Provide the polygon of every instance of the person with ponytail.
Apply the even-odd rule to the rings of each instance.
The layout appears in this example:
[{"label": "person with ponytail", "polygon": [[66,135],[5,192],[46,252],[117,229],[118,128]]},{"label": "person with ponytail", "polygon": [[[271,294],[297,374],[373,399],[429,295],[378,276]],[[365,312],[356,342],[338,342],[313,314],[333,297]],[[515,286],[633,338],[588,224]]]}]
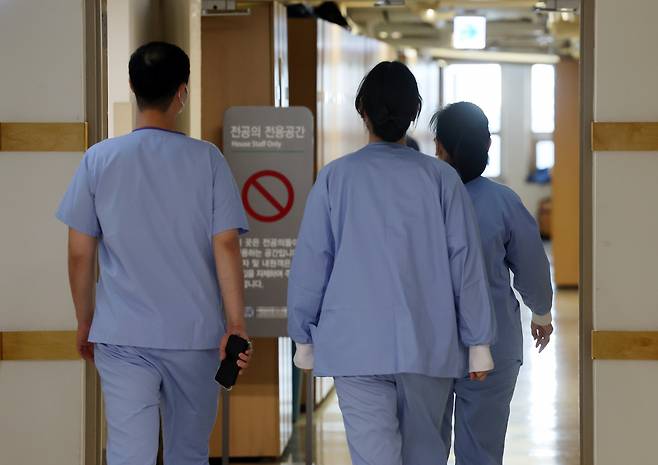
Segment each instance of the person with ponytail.
[{"label": "person with ponytail", "polygon": [[320,376],[333,376],[354,465],[421,465],[446,463],[446,450],[440,427],[454,378],[469,374],[472,379],[482,380],[493,367],[489,346],[495,338],[494,318],[475,216],[467,193],[455,170],[447,164],[405,146],[405,134],[422,109],[416,79],[407,67],[400,62],[381,62],[361,82],[354,106],[370,132],[368,145],[327,165],[320,173],[307,201],[289,279],[288,302],[288,331],[296,346],[295,364]]},{"label": "person with ponytail", "polygon": [[495,369],[483,383],[472,383],[467,378],[457,379],[445,413],[443,433],[445,442],[449,444],[454,428],[456,465],[499,465],[503,463],[504,446],[511,401],[523,357],[523,339],[519,304],[512,288],[510,270],[514,275],[513,285],[532,312],[531,333],[540,352],[547,346],[553,331],[551,323],[552,292],[550,268],[535,220],[526,209],[517,194],[510,189],[481,176],[487,165],[491,139],[488,127],[488,119],[478,106],[467,102],[458,102],[438,112],[432,119],[438,157],[452,165],[460,175],[472,200],[478,220],[495,313],[498,336],[492,347]]}]

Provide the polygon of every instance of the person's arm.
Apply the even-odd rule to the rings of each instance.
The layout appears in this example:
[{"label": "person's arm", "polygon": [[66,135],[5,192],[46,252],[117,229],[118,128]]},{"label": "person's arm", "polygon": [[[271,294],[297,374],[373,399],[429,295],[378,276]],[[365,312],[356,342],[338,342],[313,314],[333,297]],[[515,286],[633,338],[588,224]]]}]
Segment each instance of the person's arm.
[{"label": "person's arm", "polygon": [[[221,290],[227,326],[226,331],[220,345],[221,360],[225,358],[225,350],[229,335],[238,335],[248,340],[244,315],[244,281],[239,239],[239,232],[235,230],[228,230],[215,235],[213,239],[213,246],[219,286]],[[241,355],[237,365],[241,368],[247,368],[251,352],[246,353]]]},{"label": "person's arm", "polygon": [[490,350],[490,346],[495,340],[495,322],[484,261],[481,249],[481,243],[477,221],[468,193],[462,183],[460,181],[444,186],[443,202],[447,240],[455,303],[458,315],[459,334],[461,342],[469,349],[469,371],[471,379],[484,380],[487,372],[493,370],[494,365]]},{"label": "person's arm", "polygon": [[94,356],[93,345],[88,340],[95,306],[94,293],[96,278],[96,256],[98,240],[96,238],[69,228],[68,251],[68,268],[70,287],[76,314],[78,326],[76,343],[79,354],[86,360],[93,361]]},{"label": "person's arm", "polygon": [[288,331],[296,346],[295,363],[297,367],[308,370],[312,369],[314,363],[311,327],[318,324],[325,291],[333,268],[334,252],[334,242],[331,227],[326,170],[321,172],[308,198],[290,273],[288,291]]},{"label": "person's arm", "polygon": [[78,324],[76,344],[78,352],[86,360],[93,361],[93,346],[88,340],[95,305],[94,294],[96,278],[96,255],[98,240],[102,233],[95,206],[94,182],[92,174],[93,158],[93,147],[84,155],[72,180],[59,206],[56,217],[69,227],[68,240],[68,267],[70,286]]},{"label": "person's arm", "polygon": [[508,221],[510,233],[506,247],[506,261],[514,275],[514,286],[520,294],[524,302],[532,310],[531,332],[538,348],[542,351],[550,341],[550,337],[553,331],[551,310],[553,294],[551,282],[550,267],[544,248],[536,221],[524,206],[519,198],[515,197],[511,203]]},{"label": "person's arm", "polygon": [[[222,296],[227,327],[220,344],[220,350],[221,360],[225,358],[225,349],[230,335],[234,334],[248,340],[244,315],[244,279],[239,239],[239,235],[248,232],[248,225],[237,185],[227,162],[219,150],[215,146],[210,146],[213,168],[213,204],[212,227],[213,249],[218,281]],[[252,348],[245,353],[241,355],[237,365],[241,368],[246,368],[250,360]]]}]

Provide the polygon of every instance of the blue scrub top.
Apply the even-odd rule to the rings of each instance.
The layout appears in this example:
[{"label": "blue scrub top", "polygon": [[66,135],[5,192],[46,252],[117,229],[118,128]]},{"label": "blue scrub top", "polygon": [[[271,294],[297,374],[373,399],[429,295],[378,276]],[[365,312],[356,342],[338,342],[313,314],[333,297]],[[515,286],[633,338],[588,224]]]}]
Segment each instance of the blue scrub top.
[{"label": "blue scrub top", "polygon": [[519,292],[527,306],[537,315],[544,315],[551,311],[553,295],[550,274],[550,267],[535,220],[525,207],[517,194],[507,187],[480,176],[465,185],[472,200],[479,223],[483,248],[495,311],[498,334],[497,343],[491,347],[494,363],[506,360],[523,360],[523,333],[518,302],[512,288],[510,270],[514,273],[514,286]]},{"label": "blue scrub top", "polygon": [[439,377],[461,377],[467,372],[467,346],[492,344],[495,330],[493,313],[476,220],[468,195],[458,175],[449,165],[399,144],[375,143],[335,161],[321,171],[308,199],[290,275],[288,297],[289,334],[296,343],[313,344],[316,374],[322,376],[342,376],[416,373]]},{"label": "blue scrub top", "polygon": [[208,349],[217,347],[225,330],[221,297],[216,274],[212,242],[213,235],[231,229],[246,232],[248,225],[235,181],[225,159],[214,145],[161,129],[145,128],[121,137],[106,140],[90,148],[83,158],[56,215],[60,220],[77,231],[99,238],[100,279],[97,285],[96,304],[90,336],[91,342],[163,349]]}]

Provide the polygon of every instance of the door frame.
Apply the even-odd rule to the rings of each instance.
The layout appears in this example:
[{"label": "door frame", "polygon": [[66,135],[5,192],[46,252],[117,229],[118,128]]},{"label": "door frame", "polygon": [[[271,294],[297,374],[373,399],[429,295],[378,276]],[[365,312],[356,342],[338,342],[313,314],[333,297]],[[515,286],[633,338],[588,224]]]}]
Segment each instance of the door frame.
[{"label": "door frame", "polygon": [[[106,0],[89,0],[84,2],[85,42],[85,115],[87,126],[87,141],[91,145],[107,138],[107,69]],[[103,448],[103,433],[104,427],[102,401],[100,382],[96,369],[93,363],[85,361],[84,371],[83,402],[83,465],[104,465]]]},{"label": "door frame", "polygon": [[[591,346],[591,336],[593,328],[593,213],[593,155],[591,141],[591,128],[593,120],[594,98],[594,78],[595,0],[581,0],[580,20],[581,24],[580,91],[580,267],[579,298],[580,302],[579,321],[580,387],[579,391],[580,409],[580,465],[593,465],[594,408],[593,401],[593,368]],[[85,83],[86,119],[88,126],[88,139],[91,145],[107,137],[107,45],[106,0],[84,1],[85,27]],[[84,383],[84,465],[103,465],[103,437],[102,402],[99,378],[93,365],[85,361]]]},{"label": "door frame", "polygon": [[580,465],[590,465],[594,464],[594,433],[593,368],[591,344],[593,325],[593,161],[591,138],[591,130],[594,114],[595,29],[595,0],[581,0],[580,85],[580,253],[579,313],[580,344],[580,386],[579,390],[580,402]]}]

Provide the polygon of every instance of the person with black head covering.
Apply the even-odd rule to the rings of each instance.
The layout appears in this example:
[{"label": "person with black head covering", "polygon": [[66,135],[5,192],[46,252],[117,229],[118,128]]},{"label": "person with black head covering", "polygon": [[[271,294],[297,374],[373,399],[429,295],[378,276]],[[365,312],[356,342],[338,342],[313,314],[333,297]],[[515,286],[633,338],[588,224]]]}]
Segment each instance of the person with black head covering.
[{"label": "person with black head covering", "polygon": [[472,383],[466,377],[455,381],[454,395],[450,396],[444,419],[444,441],[449,444],[453,431],[453,409],[454,413],[455,454],[457,465],[501,465],[511,401],[523,356],[523,342],[519,305],[511,285],[510,270],[514,275],[514,286],[532,312],[531,332],[540,353],[549,342],[553,329],[551,322],[552,291],[549,265],[535,220],[526,209],[517,194],[507,187],[496,183],[482,176],[488,162],[488,153],[491,142],[487,118],[480,108],[469,102],[460,102],[449,106],[435,115],[432,122],[436,137],[437,156],[452,165],[459,173],[473,202],[480,228],[491,293],[494,303],[498,340],[492,347],[495,369],[483,383]]},{"label": "person with black head covering", "polygon": [[415,77],[402,62],[382,62],[369,72],[362,82],[354,105],[369,131],[369,145],[328,165],[320,173],[307,202],[289,279],[288,329],[297,347],[295,362],[302,369],[314,369],[316,376],[333,376],[354,465],[406,465],[445,464],[446,451],[440,428],[454,378],[469,374],[474,379],[482,380],[493,366],[488,346],[494,341],[493,314],[475,216],[460,177],[449,165],[405,146],[407,130],[420,113],[421,101]]}]

